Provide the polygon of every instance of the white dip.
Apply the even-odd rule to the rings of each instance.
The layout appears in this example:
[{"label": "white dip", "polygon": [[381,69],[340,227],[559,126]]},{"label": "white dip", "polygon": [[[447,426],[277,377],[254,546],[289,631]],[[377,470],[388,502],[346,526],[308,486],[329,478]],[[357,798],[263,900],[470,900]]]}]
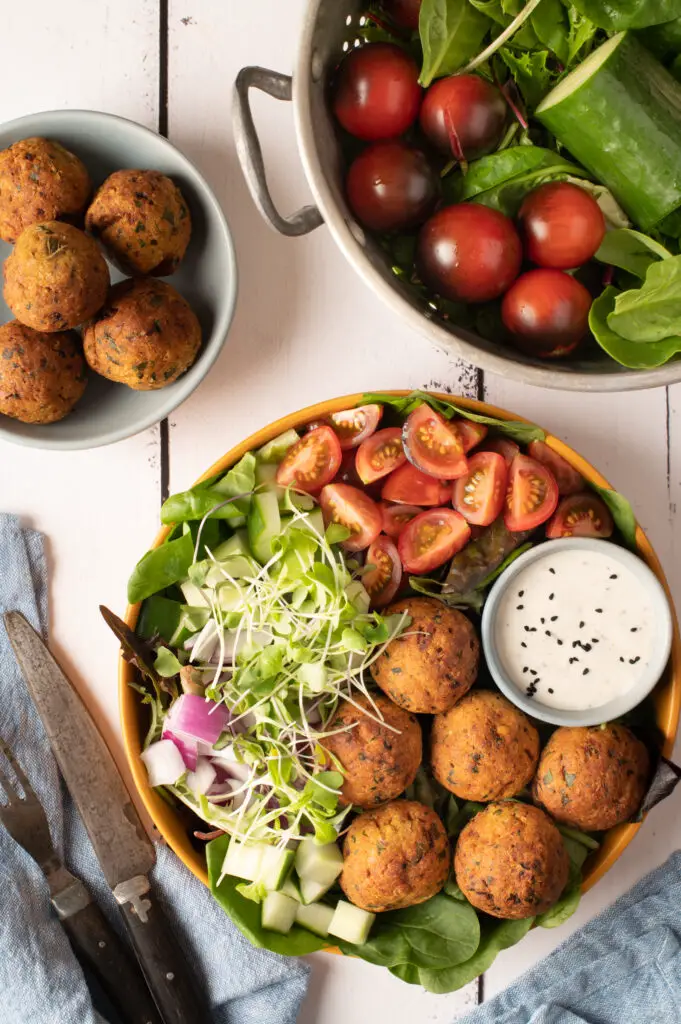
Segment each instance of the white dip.
[{"label": "white dip", "polygon": [[548,541],[545,556],[532,561],[513,578],[502,597],[497,610],[494,638],[499,660],[519,690],[543,705],[568,710],[581,710],[600,706],[625,693],[638,681],[651,656],[655,630],[652,601],[641,581],[626,567],[606,553],[590,550],[560,550],[553,553]]}]

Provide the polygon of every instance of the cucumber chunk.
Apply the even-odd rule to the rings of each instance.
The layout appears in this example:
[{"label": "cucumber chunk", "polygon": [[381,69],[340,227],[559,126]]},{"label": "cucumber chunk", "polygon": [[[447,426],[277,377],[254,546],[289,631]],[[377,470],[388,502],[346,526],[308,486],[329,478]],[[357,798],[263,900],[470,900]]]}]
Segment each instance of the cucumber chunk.
[{"label": "cucumber chunk", "polygon": [[198,608],[210,608],[210,604],[208,598],[198,586],[189,580],[184,580],[180,585],[186,604],[191,607]]},{"label": "cucumber chunk", "polygon": [[351,943],[360,945],[365,943],[375,919],[376,915],[363,910],[346,901],[341,900],[338,903],[328,928],[328,934],[344,940]]},{"label": "cucumber chunk", "polygon": [[263,843],[247,844],[232,838],[229,844],[221,872],[221,879],[228,874],[249,881],[257,881],[261,873],[263,854],[266,847]]},{"label": "cucumber chunk", "polygon": [[225,560],[239,555],[250,556],[251,552],[248,542],[248,534],[246,529],[237,529],[233,535],[213,550],[213,555],[217,561]]},{"label": "cucumber chunk", "polygon": [[333,908],[320,903],[316,903],[309,905],[298,905],[296,913],[296,922],[315,934],[323,938],[327,937],[329,932],[329,928],[335,912]]},{"label": "cucumber chunk", "polygon": [[263,852],[260,871],[258,879],[268,891],[276,891],[281,889],[292,868],[295,855],[293,851],[278,848],[274,846],[267,846]]},{"label": "cucumber chunk", "polygon": [[246,577],[251,577],[257,574],[258,569],[252,559],[242,555],[237,555],[221,560],[209,570],[206,577],[206,585],[210,587],[223,582],[229,582],[228,577],[235,579]]},{"label": "cucumber chunk", "polygon": [[326,894],[333,884],[333,882],[327,884],[317,882],[309,878],[300,878],[299,881],[301,900],[306,906],[317,902]]},{"label": "cucumber chunk", "polygon": [[293,874],[291,874],[282,885],[279,891],[300,903],[302,901],[302,897],[299,886]]},{"label": "cucumber chunk", "polygon": [[321,845],[317,844],[314,839],[304,839],[300,843],[296,852],[295,864],[296,870],[302,882],[305,879],[330,887],[343,870],[343,856],[337,844],[333,843]]},{"label": "cucumber chunk", "polygon": [[248,518],[248,535],[250,548],[255,558],[263,565],[272,558],[272,541],[281,531],[281,521],[276,492],[268,490],[253,495]]},{"label": "cucumber chunk", "polygon": [[262,903],[261,922],[263,928],[279,932],[287,935],[295,921],[297,909],[299,905],[296,900],[279,892],[269,892]]},{"label": "cucumber chunk", "polygon": [[256,458],[259,463],[277,463],[281,461],[286,453],[299,439],[298,433],[294,429],[290,429],[276,437],[256,451]]}]

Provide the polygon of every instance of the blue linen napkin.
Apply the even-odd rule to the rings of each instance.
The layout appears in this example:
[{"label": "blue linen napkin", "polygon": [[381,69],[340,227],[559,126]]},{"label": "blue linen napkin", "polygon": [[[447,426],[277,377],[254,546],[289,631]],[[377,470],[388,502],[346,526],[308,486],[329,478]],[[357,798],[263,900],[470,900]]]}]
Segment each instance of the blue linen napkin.
[{"label": "blue linen napkin", "polygon": [[[84,880],[115,928],[120,931],[117,908],[97,862],[86,831],[63,784],[41,724],[11,650],[2,619],[4,611],[18,609],[46,637],[47,627],[47,573],[41,534],[21,527],[15,516],[0,514],[0,736],[16,755],[46,810],[55,849],[64,856],[67,866]],[[308,967],[250,945],[198,881],[165,845],[159,844],[151,882],[210,1000],[213,1024],[294,1024],[307,987]],[[0,824],[0,1024],[101,1024],[82,971],[50,905],[47,884],[37,866]]]},{"label": "blue linen napkin", "polygon": [[456,1024],[654,1024],[679,1024],[681,1020],[681,851],[676,851],[665,863],[650,874],[507,989],[475,1011],[460,1019]]}]

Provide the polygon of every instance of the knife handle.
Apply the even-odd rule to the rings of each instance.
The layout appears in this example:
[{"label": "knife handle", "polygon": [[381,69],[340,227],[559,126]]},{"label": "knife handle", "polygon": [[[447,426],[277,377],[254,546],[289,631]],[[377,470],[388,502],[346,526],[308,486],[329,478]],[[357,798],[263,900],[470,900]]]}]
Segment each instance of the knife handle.
[{"label": "knife handle", "polygon": [[62,919],[62,924],[67,933],[72,945],[97,977],[106,995],[120,1012],[126,1024],[163,1024],[147,986],[131,954],[125,947],[95,903],[91,902],[70,916]]},{"label": "knife handle", "polygon": [[148,879],[144,876],[137,876],[113,890],[124,921],[131,938],[148,986],[165,1024],[205,1024],[210,1020],[205,998],[196,985],[195,976],[190,969],[188,957],[178,944],[172,928],[163,911],[159,900],[150,893]]}]

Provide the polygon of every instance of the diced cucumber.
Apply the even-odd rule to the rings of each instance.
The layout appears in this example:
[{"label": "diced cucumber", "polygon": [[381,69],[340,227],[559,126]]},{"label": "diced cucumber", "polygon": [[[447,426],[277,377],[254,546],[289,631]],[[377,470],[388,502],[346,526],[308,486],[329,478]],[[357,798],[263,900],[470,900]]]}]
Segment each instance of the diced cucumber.
[{"label": "diced cucumber", "polygon": [[281,531],[281,520],[276,493],[269,490],[254,494],[252,499],[248,519],[248,535],[250,548],[256,559],[262,564],[267,563],[272,556],[272,541]]},{"label": "diced cucumber", "polygon": [[299,439],[298,433],[294,429],[290,429],[276,437],[256,451],[256,458],[259,463],[277,463],[281,461],[286,453]]},{"label": "diced cucumber", "polygon": [[317,844],[314,839],[304,839],[300,843],[296,852],[295,867],[301,881],[307,879],[329,887],[340,874],[343,868],[343,857],[340,849],[336,843]]},{"label": "diced cucumber", "polygon": [[363,585],[360,581],[352,581],[345,589],[345,594],[352,605],[362,614],[368,612],[370,606],[371,600],[370,596]]},{"label": "diced cucumber", "polygon": [[280,849],[274,846],[267,846],[263,851],[260,874],[258,879],[268,891],[276,891],[281,889],[292,868],[295,854],[292,850]]},{"label": "diced cucumber", "polygon": [[296,922],[315,934],[323,938],[327,938],[329,931],[329,926],[334,916],[335,912],[333,908],[320,903],[315,903],[310,905],[298,905],[296,912]]},{"label": "diced cucumber", "polygon": [[238,529],[232,536],[218,546],[212,553],[216,560],[221,561],[239,555],[250,556],[251,552],[248,542],[248,534],[246,529]]},{"label": "diced cucumber", "polygon": [[302,901],[302,897],[299,886],[293,873],[292,873],[282,886],[279,891],[301,903]]},{"label": "diced cucumber", "polygon": [[179,584],[187,605],[196,608],[210,607],[209,601],[207,597],[200,588],[189,580],[186,580]]},{"label": "diced cucumber", "polygon": [[207,586],[213,586],[226,580],[227,576],[237,579],[247,576],[253,576],[258,572],[252,559],[242,555],[237,555],[221,560],[208,571],[205,582]]},{"label": "diced cucumber", "polygon": [[204,628],[210,616],[210,609],[207,607],[195,608],[182,605],[182,614],[175,632],[169,642],[172,647],[182,647],[184,643],[190,636]]},{"label": "diced cucumber", "polygon": [[295,524],[296,528],[304,529],[308,529],[316,535],[324,536],[325,528],[322,511],[318,507],[313,509],[303,518],[298,520]]},{"label": "diced cucumber", "polygon": [[[216,585],[213,592],[218,603],[223,611],[229,612],[234,611],[241,607],[243,600],[243,593],[240,587],[226,580],[224,580]],[[207,595],[211,591],[206,591]]]},{"label": "diced cucumber", "polygon": [[328,934],[357,945],[365,943],[375,919],[376,915],[363,910],[346,901],[340,900],[338,903],[328,928]]},{"label": "diced cucumber", "polygon": [[301,899],[305,905],[316,903],[326,894],[333,884],[333,882],[326,884],[317,882],[309,878],[299,878],[299,884]]},{"label": "diced cucumber", "polygon": [[[256,485],[269,485],[272,489],[277,488],[276,479],[278,466],[273,463],[257,463],[255,471],[255,479]],[[283,491],[285,488],[278,488]]]},{"label": "diced cucumber", "polygon": [[260,876],[264,851],[268,848],[263,843],[255,843],[247,844],[232,838],[229,844],[222,869],[221,876],[230,875],[249,881],[257,881]]},{"label": "diced cucumber", "polygon": [[296,900],[279,892],[268,892],[262,905],[261,923],[263,928],[287,934],[295,922],[297,909],[299,905]]}]

